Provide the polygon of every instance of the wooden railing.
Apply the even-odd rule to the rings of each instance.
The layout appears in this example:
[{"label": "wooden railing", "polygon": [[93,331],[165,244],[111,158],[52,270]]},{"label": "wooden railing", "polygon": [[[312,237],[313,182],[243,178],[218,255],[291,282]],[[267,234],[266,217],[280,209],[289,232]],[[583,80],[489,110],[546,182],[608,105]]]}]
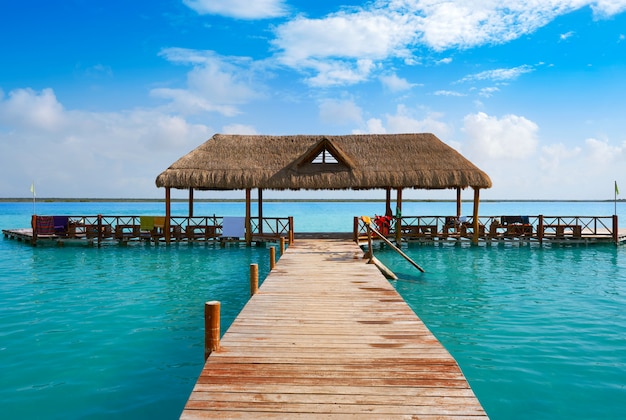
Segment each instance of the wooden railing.
[{"label": "wooden railing", "polygon": [[[166,221],[164,216],[141,216],[131,215],[123,216],[101,215],[75,216],[33,216],[32,220],[33,236],[33,241],[40,237],[96,240],[100,242],[107,239],[113,239],[124,242],[138,240],[153,241],[157,242],[165,238]],[[173,216],[169,219],[170,239],[174,241],[191,240],[210,240],[222,238],[224,217],[214,215],[193,217]],[[293,243],[293,217],[274,218],[263,218],[259,225],[259,218],[251,218],[251,236],[278,240],[282,237]],[[59,226],[54,225],[59,222]]]},{"label": "wooden railing", "polygon": [[[593,239],[618,243],[618,223],[617,216],[482,216],[478,218],[478,238],[487,240],[510,239],[534,239],[540,241],[545,239],[578,240],[588,240]],[[459,218],[452,216],[403,216],[391,220],[388,229],[377,229],[388,237],[395,238],[397,242],[404,240],[426,240],[456,238],[474,238],[474,222],[472,217]],[[354,240],[364,239],[367,235],[367,227],[359,218],[355,216],[353,234]]]}]

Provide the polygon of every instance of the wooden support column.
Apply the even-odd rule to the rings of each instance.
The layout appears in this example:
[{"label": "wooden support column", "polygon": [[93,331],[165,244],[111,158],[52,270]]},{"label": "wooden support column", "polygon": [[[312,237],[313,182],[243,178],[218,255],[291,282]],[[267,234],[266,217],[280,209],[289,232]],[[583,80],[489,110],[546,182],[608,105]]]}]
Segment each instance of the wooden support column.
[{"label": "wooden support column", "polygon": [[479,188],[474,188],[474,197],[473,220],[473,238],[472,242],[476,244],[478,243],[479,233],[479,222],[478,215],[479,205],[480,199]]},{"label": "wooden support column", "polygon": [[619,245],[619,232],[618,217],[617,215],[613,215],[613,238],[616,245]]},{"label": "wooden support column", "polygon": [[165,192],[165,219],[164,228],[165,240],[166,244],[170,245],[171,235],[171,228],[170,230],[171,223],[170,219],[171,215],[171,192],[170,187],[166,187]]},{"label": "wooden support column", "polygon": [[251,264],[250,267],[250,292],[251,296],[254,296],[258,291],[258,264]]},{"label": "wooden support column", "polygon": [[189,191],[189,201],[188,205],[189,205],[188,215],[190,218],[194,216],[194,192],[193,188],[190,188]]},{"label": "wooden support column", "polygon": [[395,215],[396,219],[395,232],[396,240],[396,244],[401,245],[401,237],[402,231],[401,233],[402,219],[402,188],[398,188],[396,198],[396,213]]},{"label": "wooden support column", "polygon": [[387,187],[386,190],[386,200],[385,215],[388,216],[393,216],[393,215],[391,207],[391,187]]},{"label": "wooden support column", "polygon": [[204,357],[206,361],[211,353],[219,350],[220,346],[220,301],[210,301],[205,303],[205,346]]},{"label": "wooden support column", "polygon": [[457,218],[460,218],[462,215],[462,205],[461,188],[459,187],[457,187],[456,192],[456,214]]},{"label": "wooden support column", "polygon": [[258,190],[258,213],[259,225],[258,230],[259,228],[259,234],[261,234],[262,236],[263,230],[263,191],[260,187]]},{"label": "wooden support column", "polygon": [[245,236],[246,244],[250,247],[252,240],[252,236],[251,213],[251,189],[247,187],[246,192],[246,204],[245,227],[246,231],[245,232]]},{"label": "wooden support column", "polygon": [[269,257],[270,271],[274,269],[276,264],[276,249],[274,246],[270,246],[269,251]]}]

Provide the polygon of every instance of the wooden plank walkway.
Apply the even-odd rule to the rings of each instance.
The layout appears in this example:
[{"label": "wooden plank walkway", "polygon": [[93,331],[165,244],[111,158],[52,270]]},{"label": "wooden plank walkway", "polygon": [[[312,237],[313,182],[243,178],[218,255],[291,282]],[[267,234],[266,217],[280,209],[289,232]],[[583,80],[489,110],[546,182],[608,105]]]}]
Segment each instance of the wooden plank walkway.
[{"label": "wooden plank walkway", "polygon": [[478,418],[487,416],[455,361],[419,319],[374,265],[366,264],[361,249],[352,241],[301,239],[291,245],[223,337],[220,350],[210,355],[181,416],[182,419],[209,418],[440,418]]}]

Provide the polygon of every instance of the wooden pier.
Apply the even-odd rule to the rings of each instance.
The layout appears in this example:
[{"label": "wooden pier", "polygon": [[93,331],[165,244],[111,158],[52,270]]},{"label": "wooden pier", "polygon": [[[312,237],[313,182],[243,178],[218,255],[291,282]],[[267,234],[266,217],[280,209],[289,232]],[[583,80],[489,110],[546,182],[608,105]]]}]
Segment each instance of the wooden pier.
[{"label": "wooden pier", "polygon": [[222,338],[219,350],[211,354],[181,415],[182,419],[209,418],[467,418],[487,417],[455,361],[426,327],[374,265],[367,264],[361,249],[353,241],[337,239],[298,239],[289,248]]}]

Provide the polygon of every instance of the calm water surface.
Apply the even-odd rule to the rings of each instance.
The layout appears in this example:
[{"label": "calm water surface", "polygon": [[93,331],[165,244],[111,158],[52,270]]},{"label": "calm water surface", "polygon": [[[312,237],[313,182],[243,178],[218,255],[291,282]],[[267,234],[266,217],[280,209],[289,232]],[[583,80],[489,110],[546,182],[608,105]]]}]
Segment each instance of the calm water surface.
[{"label": "calm water surface", "polygon": [[[160,246],[32,248],[16,241],[0,240],[0,411],[5,418],[37,419],[76,418],[178,418],[203,364],[203,302],[214,299],[222,301],[222,332],[228,327],[249,297],[249,264],[258,262],[262,279],[267,273],[268,250],[264,247]],[[405,250],[427,271],[423,275],[385,249],[376,254],[401,277],[393,284],[456,359],[491,418],[624,418],[626,411],[626,247],[608,246],[543,247],[535,246],[412,246]],[[383,213],[384,204],[378,203],[265,203],[264,212],[267,217],[293,215],[299,231],[350,231],[354,215]],[[614,203],[484,203],[480,214],[612,215]],[[163,214],[162,203],[37,203],[38,214]],[[30,223],[32,203],[0,203],[0,228],[25,227]],[[454,214],[454,203],[404,203],[403,215]],[[243,203],[197,203],[195,214],[243,215]],[[186,215],[187,205],[177,202],[172,213]],[[620,215],[622,226],[626,215]]]}]

